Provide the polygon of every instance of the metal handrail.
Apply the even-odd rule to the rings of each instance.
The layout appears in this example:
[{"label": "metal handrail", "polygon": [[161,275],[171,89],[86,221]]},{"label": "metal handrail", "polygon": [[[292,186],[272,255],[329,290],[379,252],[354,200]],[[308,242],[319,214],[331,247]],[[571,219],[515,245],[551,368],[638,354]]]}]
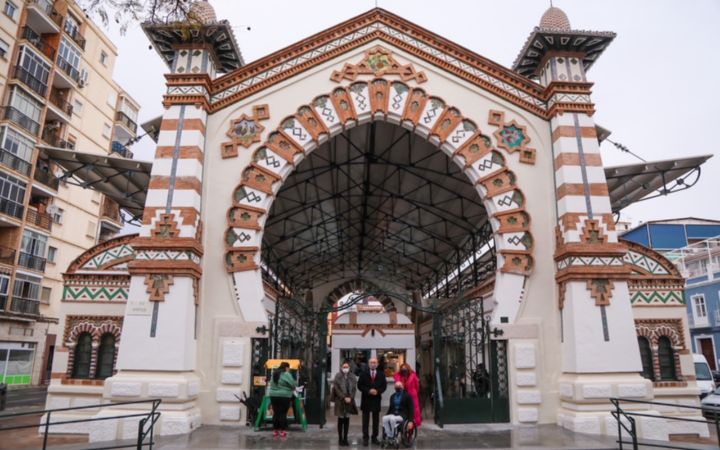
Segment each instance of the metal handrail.
[{"label": "metal handrail", "polygon": [[[720,448],[720,414],[715,412],[713,421],[707,420],[691,419],[682,417],[668,416],[640,413],[642,412],[627,411],[621,408],[620,402],[658,406],[665,406],[677,408],[683,408],[703,412],[703,407],[679,404],[621,398],[610,398],[610,402],[614,405],[615,410],[610,413],[618,422],[618,438],[617,442],[620,450],[623,450],[623,444],[632,444],[632,450],[638,450],[638,446],[662,448],[681,450],[693,450],[692,448],[679,446],[673,446],[648,442],[639,442],[638,439],[635,417],[642,417],[658,419],[710,424],[714,424],[718,441],[718,445]],[[631,441],[624,441],[622,435],[623,428],[630,435]],[[630,424],[629,429],[623,421],[624,417]]]},{"label": "metal handrail", "polygon": [[[109,450],[125,448],[135,448],[139,450],[146,446],[152,449],[154,444],[154,427],[161,414],[158,409],[162,399],[150,399],[146,400],[89,405],[77,407],[60,408],[30,411],[0,415],[0,422],[12,418],[44,414],[46,419],[39,424],[43,429],[43,450],[47,449],[49,430],[51,425],[59,425],[100,421],[142,417],[138,424],[138,432],[135,444],[98,447],[92,447],[96,450]],[[53,413],[122,406],[144,404],[152,404],[151,410],[146,413],[137,413],[103,417],[97,417],[85,419],[63,420],[56,422],[50,421]],[[8,431],[31,428],[38,428],[37,424],[0,427],[0,433]],[[150,441],[146,443],[144,442],[149,435]]]}]

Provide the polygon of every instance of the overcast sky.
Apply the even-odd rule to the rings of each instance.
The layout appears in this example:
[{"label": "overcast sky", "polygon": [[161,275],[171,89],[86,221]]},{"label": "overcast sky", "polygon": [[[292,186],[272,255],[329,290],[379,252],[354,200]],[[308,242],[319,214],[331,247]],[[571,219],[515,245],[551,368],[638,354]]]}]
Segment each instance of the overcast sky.
[{"label": "overcast sky", "polygon": [[[716,155],[703,168],[703,174],[697,185],[687,191],[636,204],[623,210],[623,218],[634,222],[692,216],[720,220],[720,140],[715,134],[720,128],[720,62],[718,46],[720,40],[720,0],[555,0],[554,4],[567,13],[573,29],[616,32],[618,36],[590,70],[588,78],[594,83],[593,96],[597,111],[594,117],[597,123],[612,131],[611,139],[621,143],[647,160],[659,160],[706,154]],[[507,67],[511,65],[529,34],[549,5],[547,0],[378,0],[380,6]],[[259,0],[211,0],[219,19],[228,19],[232,25],[246,62],[250,62],[366,11],[375,5],[375,0]],[[106,30],[118,47],[119,54],[114,77],[141,105],[140,122],[162,114],[161,98],[165,89],[163,75],[167,69],[153,50],[148,49],[149,42],[138,25],[132,24],[122,38],[113,28]],[[638,162],[632,156],[622,153],[606,142],[601,146],[605,166]],[[139,159],[152,159],[153,144],[146,138],[132,148]]]}]

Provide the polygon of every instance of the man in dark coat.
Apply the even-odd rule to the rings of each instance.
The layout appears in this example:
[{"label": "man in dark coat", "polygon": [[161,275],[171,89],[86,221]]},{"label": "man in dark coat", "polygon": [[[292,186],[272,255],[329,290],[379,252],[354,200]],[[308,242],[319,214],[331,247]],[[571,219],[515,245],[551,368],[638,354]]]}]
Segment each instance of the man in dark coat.
[{"label": "man in dark coat", "polygon": [[362,394],[361,401],[362,419],[363,445],[367,446],[369,442],[369,424],[370,414],[372,414],[372,443],[375,445],[381,445],[378,439],[379,423],[379,414],[381,407],[381,401],[382,395],[387,387],[387,383],[385,375],[378,367],[378,360],[372,357],[369,362],[369,369],[360,373],[358,381],[358,388]]},{"label": "man in dark coat", "polygon": [[394,438],[396,426],[404,420],[409,420],[414,427],[414,417],[415,411],[412,397],[404,390],[404,386],[402,382],[398,380],[395,383],[395,392],[390,399],[390,404],[387,415],[383,416],[383,425],[385,432],[386,438]]}]

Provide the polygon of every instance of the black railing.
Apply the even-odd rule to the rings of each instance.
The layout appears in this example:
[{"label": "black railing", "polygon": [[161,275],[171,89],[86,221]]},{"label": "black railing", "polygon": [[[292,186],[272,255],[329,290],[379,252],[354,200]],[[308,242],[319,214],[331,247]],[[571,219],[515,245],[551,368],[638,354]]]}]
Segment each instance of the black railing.
[{"label": "black railing", "polygon": [[22,219],[24,212],[24,208],[23,204],[4,198],[0,198],[0,213],[6,214],[6,215],[14,217],[18,219]]},{"label": "black railing", "polygon": [[21,66],[15,66],[13,73],[13,77],[23,82],[27,86],[35,92],[41,96],[44,97],[47,91],[47,84],[38,78],[33,74]]},{"label": "black railing", "polygon": [[71,148],[71,143],[61,138],[52,129],[48,129],[46,124],[46,128],[42,134],[42,140],[48,144],[53,147],[62,148]]},{"label": "black railing", "polygon": [[46,264],[46,259],[38,256],[27,253],[20,251],[19,257],[18,264],[23,267],[37,271],[44,272]]},{"label": "black railing", "polygon": [[17,313],[31,315],[39,315],[39,308],[40,302],[35,299],[30,299],[19,297],[13,296],[10,305],[10,311]]},{"label": "black railing", "polygon": [[126,146],[121,143],[117,141],[113,141],[111,147],[111,151],[118,154],[123,157],[130,159],[132,159],[134,155],[133,154]]},{"label": "black railing", "polygon": [[52,218],[50,214],[40,212],[32,208],[28,208],[26,216],[26,221],[31,224],[49,231],[53,230],[52,229]]},{"label": "black railing", "polygon": [[40,124],[31,118],[27,116],[17,109],[11,106],[0,107],[2,111],[2,118],[8,120],[12,121],[20,126],[34,135],[38,134],[40,128]]},{"label": "black railing", "polygon": [[0,263],[8,265],[14,265],[15,261],[16,250],[10,247],[0,246]]},{"label": "black railing", "polygon": [[59,186],[59,182],[60,180],[48,171],[36,168],[34,175],[34,179],[39,182],[53,189],[54,190],[58,190]]},{"label": "black railing", "polygon": [[61,26],[63,17],[54,7],[54,2],[47,0],[28,0],[29,6],[35,5],[51,19],[55,23],[59,26]]},{"label": "black railing", "polygon": [[49,98],[50,102],[55,106],[64,112],[67,116],[72,116],[73,108],[71,104],[61,95],[56,91],[52,91]]},{"label": "black railing", "polygon": [[22,28],[21,37],[22,39],[26,39],[28,41],[36,48],[42,53],[50,59],[54,60],[56,49],[50,45],[46,42],[42,40],[42,37],[31,28],[27,26]]},{"label": "black railing", "polygon": [[[46,450],[48,446],[48,439],[51,426],[63,425],[101,421],[115,421],[119,419],[140,418],[135,442],[131,444],[93,447],[97,450],[110,450],[126,448],[133,448],[140,450],[145,447],[152,449],[154,444],[154,427],[161,414],[158,410],[161,400],[156,398],[149,400],[99,404],[68,408],[60,408],[0,415],[0,423],[20,417],[30,417],[41,414],[45,416],[39,425],[42,429],[43,441],[42,449]],[[52,421],[52,413],[75,412],[88,409],[109,408],[130,405],[140,405],[142,404],[151,404],[150,412],[140,412],[132,414],[124,414],[83,419]],[[28,425],[0,426],[0,433],[22,429],[38,429],[38,423]],[[7,437],[2,440],[7,442]]]},{"label": "black railing", "polygon": [[31,171],[32,165],[28,162],[20,158],[14,154],[4,149],[0,148],[0,164],[4,165],[4,166],[14,170],[26,176],[29,176]]},{"label": "black railing", "polygon": [[122,111],[118,111],[115,118],[117,122],[119,122],[123,124],[134,133],[138,132],[137,131],[137,124],[127,115],[123,112]]},{"label": "black railing", "polygon": [[71,30],[65,29],[66,34],[71,37],[74,42],[80,47],[84,50],[85,49],[86,41],[84,38],[77,29],[73,29]]},{"label": "black railing", "polygon": [[8,295],[4,294],[0,294],[0,311],[4,311],[6,307],[8,299]]},{"label": "black railing", "polygon": [[72,79],[77,83],[80,81],[80,71],[62,57],[58,57],[57,64],[60,69]]},{"label": "black railing", "polygon": [[[710,425],[714,424],[718,441],[718,446],[720,449],[720,412],[716,411],[710,411],[702,407],[685,405],[680,403],[667,403],[637,400],[621,398],[611,398],[610,400],[615,408],[611,413],[613,417],[617,420],[618,444],[620,450],[624,449],[623,444],[630,444],[633,450],[638,450],[639,446],[681,450],[693,450],[693,447],[688,447],[673,445],[669,442],[662,442],[647,440],[639,440],[637,431],[636,417],[641,417],[649,419],[670,420],[676,421],[700,423]],[[714,420],[696,419],[691,419],[686,417],[668,416],[654,414],[650,414],[635,410],[626,410],[621,407],[621,403],[657,406],[675,408],[682,408],[696,412],[700,412],[702,418],[702,413],[712,413]],[[623,431],[628,435],[624,438]]]}]

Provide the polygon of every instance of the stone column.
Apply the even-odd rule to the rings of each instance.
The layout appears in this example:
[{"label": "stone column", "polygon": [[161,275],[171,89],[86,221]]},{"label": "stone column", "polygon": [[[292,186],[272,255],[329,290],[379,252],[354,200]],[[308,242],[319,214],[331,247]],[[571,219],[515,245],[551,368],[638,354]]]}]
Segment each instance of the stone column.
[{"label": "stone column", "polygon": [[549,56],[539,80],[547,86],[551,124],[557,221],[555,257],[559,295],[557,306],[561,321],[562,373],[559,383],[560,403],[558,422],[564,427],[580,432],[613,434],[616,430],[609,412],[611,405],[608,399],[614,396],[648,398],[652,395],[652,384],[640,376],[641,364],[627,282],[629,271],[622,262],[627,249],[618,240],[593,117],[594,107],[590,99],[591,84],[587,82],[581,58],[555,54]]},{"label": "stone column", "polygon": [[131,279],[129,299],[121,337],[117,366],[119,372],[105,382],[105,397],[113,401],[123,401],[162,398],[161,434],[188,433],[201,424],[201,415],[196,403],[200,382],[195,373],[198,329],[199,284],[202,272],[201,260],[203,253],[201,212],[205,132],[210,76],[215,72],[208,48],[177,48],[171,74],[166,75],[168,90],[164,100],[165,107],[149,186],[141,231],[132,244],[137,255],[129,265]]}]

